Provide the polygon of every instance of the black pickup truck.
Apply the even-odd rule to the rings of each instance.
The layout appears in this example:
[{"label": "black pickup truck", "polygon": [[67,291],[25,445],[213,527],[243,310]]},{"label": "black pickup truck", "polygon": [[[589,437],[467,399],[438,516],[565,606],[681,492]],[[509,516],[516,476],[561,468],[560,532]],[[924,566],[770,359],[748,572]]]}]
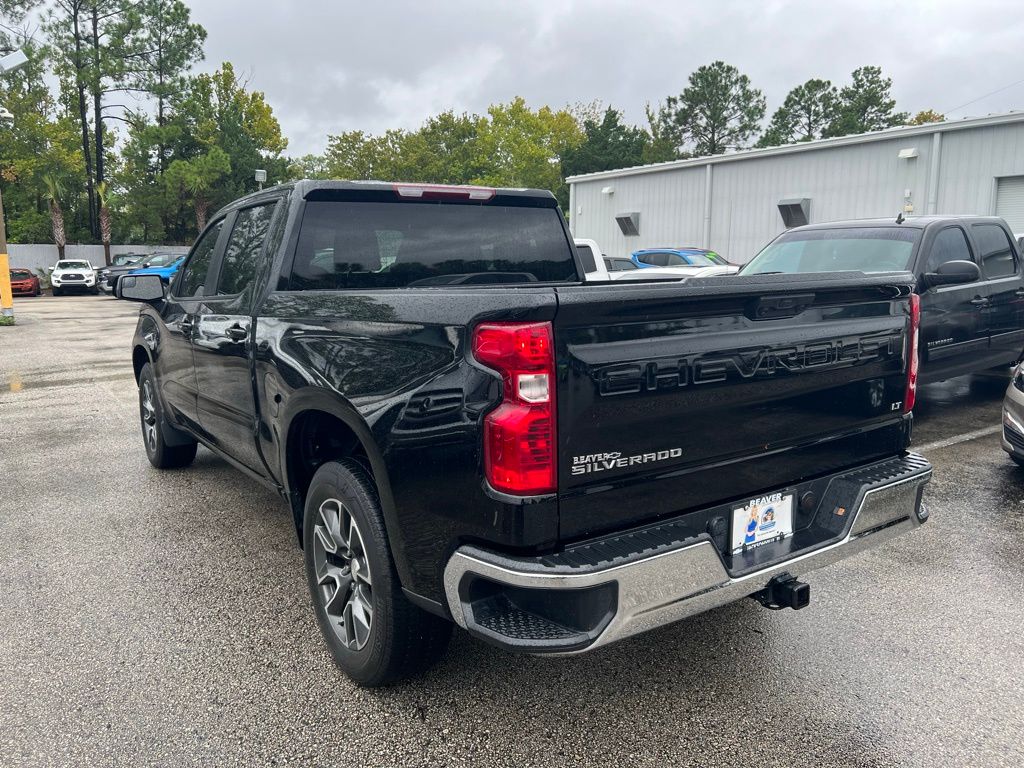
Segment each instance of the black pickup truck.
[{"label": "black pickup truck", "polygon": [[143,302],[132,352],[146,452],[155,468],[186,467],[202,443],[249,475],[277,489],[288,502],[305,559],[312,601],[327,645],[341,668],[362,685],[383,684],[427,667],[443,652],[453,622],[499,647],[534,653],[579,653],[750,595],[769,607],[804,607],[811,593],[798,576],[909,531],[927,518],[921,495],[932,468],[908,450],[915,390],[918,305],[909,273],[720,277],[668,282],[585,283],[565,221],[548,191],[309,181],[276,187],[237,201],[214,216],[166,293],[158,277],[123,277],[119,296]]},{"label": "black pickup truck", "polygon": [[987,216],[918,216],[905,219],[865,219],[814,224],[791,229],[778,236],[740,271],[747,275],[781,272],[790,274],[854,269],[870,273],[905,269],[914,273],[921,306],[920,382],[929,383],[968,373],[996,373],[1007,378],[1024,345],[1024,270],[1015,240],[1004,220]]}]

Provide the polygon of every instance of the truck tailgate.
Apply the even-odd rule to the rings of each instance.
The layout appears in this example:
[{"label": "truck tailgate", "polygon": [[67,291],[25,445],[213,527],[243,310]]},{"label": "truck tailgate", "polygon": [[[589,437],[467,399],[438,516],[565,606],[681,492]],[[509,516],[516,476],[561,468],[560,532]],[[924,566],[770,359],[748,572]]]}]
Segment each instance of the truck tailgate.
[{"label": "truck tailgate", "polygon": [[897,453],[909,443],[910,416],[903,413],[911,274],[866,275],[859,273],[834,273],[827,275],[773,275],[711,278],[659,285],[599,284],[558,288],[559,307],[554,323],[557,382],[560,537],[571,539],[782,488],[791,483]]}]

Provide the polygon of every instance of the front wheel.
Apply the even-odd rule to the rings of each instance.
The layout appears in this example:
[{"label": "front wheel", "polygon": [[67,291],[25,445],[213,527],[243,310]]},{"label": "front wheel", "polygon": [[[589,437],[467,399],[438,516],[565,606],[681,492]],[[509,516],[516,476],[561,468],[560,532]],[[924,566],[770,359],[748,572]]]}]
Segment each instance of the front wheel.
[{"label": "front wheel", "polygon": [[1018,466],[1024,468],[1024,459],[1018,456],[1013,454],[1009,454],[1010,459]]},{"label": "front wheel", "polygon": [[173,430],[166,424],[162,411],[162,406],[157,396],[155,380],[151,363],[146,363],[140,372],[139,385],[140,420],[147,456],[153,467],[160,469],[167,469],[184,467],[193,463],[197,450],[197,442],[173,429],[182,438],[172,445],[168,442],[166,433]]},{"label": "front wheel", "polygon": [[52,295],[56,297],[60,296],[64,293],[61,290],[57,288],[53,288],[52,291]]},{"label": "front wheel", "polygon": [[378,686],[409,677],[432,666],[444,652],[451,634],[451,623],[412,604],[403,594],[392,558],[376,489],[366,472],[354,461],[323,463],[312,477],[305,506],[303,540],[308,584],[321,632],[336,664],[355,682],[364,686]]}]

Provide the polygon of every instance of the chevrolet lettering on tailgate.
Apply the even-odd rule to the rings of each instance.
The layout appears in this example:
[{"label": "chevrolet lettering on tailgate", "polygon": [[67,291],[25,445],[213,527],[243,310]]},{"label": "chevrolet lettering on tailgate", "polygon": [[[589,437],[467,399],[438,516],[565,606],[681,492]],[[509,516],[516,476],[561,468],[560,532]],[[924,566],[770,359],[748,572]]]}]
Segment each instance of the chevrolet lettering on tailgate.
[{"label": "chevrolet lettering on tailgate", "polygon": [[901,351],[903,342],[901,333],[885,333],[825,341],[776,349],[763,349],[722,354],[664,358],[605,366],[594,372],[600,395],[608,396],[723,382],[735,374],[744,379],[774,375],[781,371],[795,373],[808,370],[824,370],[844,367],[860,363],[887,359]]}]

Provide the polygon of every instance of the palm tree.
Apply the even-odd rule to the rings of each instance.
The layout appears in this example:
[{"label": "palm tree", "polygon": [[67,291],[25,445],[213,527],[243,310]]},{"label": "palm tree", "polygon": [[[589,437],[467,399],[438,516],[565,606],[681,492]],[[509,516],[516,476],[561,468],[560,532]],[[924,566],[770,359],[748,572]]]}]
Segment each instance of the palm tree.
[{"label": "palm tree", "polygon": [[66,237],[64,218],[64,214],[59,200],[64,194],[63,184],[57,176],[50,174],[43,177],[45,191],[44,195],[49,204],[53,237],[58,253],[58,260],[63,260],[65,255]]},{"label": "palm tree", "polygon": [[111,238],[111,221],[110,210],[108,205],[109,199],[109,185],[104,181],[97,184],[96,190],[99,206],[99,223],[101,238],[104,250],[104,257],[107,267],[111,264],[110,250]]}]

